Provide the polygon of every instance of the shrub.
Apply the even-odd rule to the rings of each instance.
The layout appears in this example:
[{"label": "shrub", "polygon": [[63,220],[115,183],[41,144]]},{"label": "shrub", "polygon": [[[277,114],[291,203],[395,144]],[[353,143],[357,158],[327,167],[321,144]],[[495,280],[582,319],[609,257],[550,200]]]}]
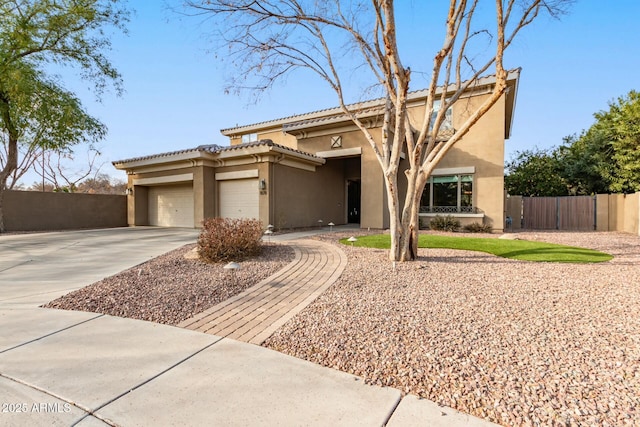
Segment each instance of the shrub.
[{"label": "shrub", "polygon": [[447,231],[454,232],[460,230],[461,224],[459,220],[450,215],[444,217],[439,215],[438,215],[430,221],[429,225],[432,230]]},{"label": "shrub", "polygon": [[419,229],[421,230],[425,230],[430,228],[429,225],[429,219],[421,216],[420,218],[419,216]]},{"label": "shrub", "polygon": [[491,233],[492,231],[492,225],[490,224],[483,224],[475,222],[474,223],[468,224],[463,227],[464,232],[477,233]]},{"label": "shrub", "polygon": [[204,260],[212,262],[229,261],[238,261],[260,253],[261,249],[261,239],[263,232],[260,220],[249,219],[207,218],[203,222],[203,226],[198,239],[198,253]]}]

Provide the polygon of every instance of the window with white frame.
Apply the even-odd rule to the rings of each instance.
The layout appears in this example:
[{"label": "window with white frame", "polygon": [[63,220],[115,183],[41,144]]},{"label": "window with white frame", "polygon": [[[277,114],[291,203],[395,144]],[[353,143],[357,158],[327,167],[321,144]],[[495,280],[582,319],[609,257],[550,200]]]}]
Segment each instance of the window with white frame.
[{"label": "window with white frame", "polygon": [[242,143],[247,143],[254,142],[258,141],[258,137],[257,133],[248,133],[250,134],[246,134],[242,135]]},{"label": "window with white frame", "polygon": [[431,176],[428,181],[422,194],[420,211],[424,213],[477,213],[477,209],[473,207],[473,175],[457,174],[459,175],[451,175]]}]

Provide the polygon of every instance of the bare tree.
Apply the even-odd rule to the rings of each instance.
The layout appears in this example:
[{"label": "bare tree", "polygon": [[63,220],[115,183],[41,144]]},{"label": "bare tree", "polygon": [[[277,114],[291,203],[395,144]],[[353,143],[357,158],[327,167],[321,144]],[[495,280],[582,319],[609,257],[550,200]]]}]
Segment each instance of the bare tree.
[{"label": "bare tree", "polygon": [[97,194],[125,194],[127,183],[122,180],[114,178],[104,173],[96,173],[94,177],[85,179],[77,187],[77,191],[82,193]]},{"label": "bare tree", "polygon": [[[361,131],[376,156],[384,175],[390,218],[391,260],[412,260],[416,257],[420,199],[428,178],[435,167],[449,151],[503,95],[506,89],[508,73],[504,65],[504,54],[520,31],[544,13],[558,17],[571,0],[495,0],[491,23],[483,20],[486,16],[480,8],[491,5],[491,1],[469,0],[451,0],[446,10],[439,11],[436,2],[431,2],[434,14],[443,13],[442,41],[432,58],[431,68],[425,73],[429,80],[424,114],[419,118],[409,116],[407,104],[413,72],[404,63],[397,35],[396,9],[393,0],[349,1],[329,0],[323,2],[300,0],[185,0],[189,11],[212,21],[218,30],[217,39],[225,49],[219,56],[229,58],[235,66],[229,88],[260,91],[270,88],[275,81],[296,69],[310,70],[326,82],[335,92],[341,109]],[[381,89],[386,100],[381,137],[376,138],[360,117],[356,104],[349,104],[346,99],[348,73],[353,73],[352,61],[356,54],[362,67],[358,69],[358,78],[363,80],[366,71],[372,84]],[[469,89],[489,74],[495,75],[495,83],[491,93],[454,132],[441,132],[447,110]],[[399,195],[398,176],[403,171],[407,181],[407,192],[402,204]],[[422,34],[431,41],[438,33],[438,28],[425,28]],[[409,167],[400,171],[401,153],[406,150]]]},{"label": "bare tree", "polygon": [[[55,190],[52,191],[68,192],[72,193],[77,192],[79,183],[80,183],[92,174],[97,175],[101,168],[102,164],[95,164],[100,155],[100,151],[90,146],[87,151],[87,164],[76,161],[76,156],[74,152],[69,149],[63,150],[52,150],[44,151],[40,157],[36,161],[39,165],[39,169],[43,171],[43,180],[51,184]],[[82,166],[77,165],[82,164]]]}]

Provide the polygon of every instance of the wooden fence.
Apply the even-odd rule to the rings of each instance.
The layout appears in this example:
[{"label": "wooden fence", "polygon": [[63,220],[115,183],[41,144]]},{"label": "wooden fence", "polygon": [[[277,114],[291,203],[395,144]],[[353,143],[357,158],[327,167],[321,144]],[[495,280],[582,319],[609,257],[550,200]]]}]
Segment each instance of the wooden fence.
[{"label": "wooden fence", "polygon": [[509,230],[528,229],[546,230],[597,231],[620,231],[635,234],[640,234],[640,192],[633,194],[601,194],[594,196],[536,197],[508,196],[505,201],[505,216],[506,220],[505,229]]},{"label": "wooden fence", "polygon": [[523,198],[523,226],[527,229],[549,229],[579,231],[592,231],[596,229],[596,198],[592,196],[576,196],[574,197],[527,197]]}]

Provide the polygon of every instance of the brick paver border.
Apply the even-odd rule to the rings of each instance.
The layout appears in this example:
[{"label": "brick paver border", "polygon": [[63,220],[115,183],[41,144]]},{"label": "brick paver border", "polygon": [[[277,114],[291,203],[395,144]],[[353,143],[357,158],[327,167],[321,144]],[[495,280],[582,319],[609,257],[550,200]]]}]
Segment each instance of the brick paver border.
[{"label": "brick paver border", "polygon": [[285,243],[293,247],[295,254],[294,261],[273,275],[241,293],[182,322],[177,326],[189,329],[260,345],[276,330],[307,306],[339,278],[347,263],[346,254],[336,246],[316,240],[293,240]]}]

